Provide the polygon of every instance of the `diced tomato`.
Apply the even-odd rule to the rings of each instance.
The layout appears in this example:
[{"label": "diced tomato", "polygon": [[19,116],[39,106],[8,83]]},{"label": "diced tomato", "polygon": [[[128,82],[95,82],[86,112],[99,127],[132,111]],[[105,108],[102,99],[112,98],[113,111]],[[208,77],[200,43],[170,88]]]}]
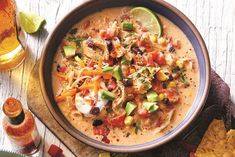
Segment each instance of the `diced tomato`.
[{"label": "diced tomato", "polygon": [[114,90],[117,86],[116,81],[113,79],[112,79],[108,82],[107,87],[109,91],[110,91]]},{"label": "diced tomato", "polygon": [[134,92],[134,88],[132,87],[126,87],[125,90],[127,94],[133,94]]},{"label": "diced tomato", "polygon": [[67,69],[66,66],[57,66],[57,71],[60,72],[64,73],[66,70]]},{"label": "diced tomato", "polygon": [[166,95],[166,97],[170,97],[174,96],[177,92],[173,89],[168,89],[170,90],[165,89],[161,91],[163,92],[162,93]]},{"label": "diced tomato", "polygon": [[114,63],[113,58],[108,58],[110,59],[103,61],[108,64],[110,65],[108,66],[113,66]]},{"label": "diced tomato", "polygon": [[148,29],[144,27],[143,27],[140,29],[144,32],[148,32]]},{"label": "diced tomato", "polygon": [[148,54],[147,59],[147,64],[150,66],[154,66],[155,65],[154,62],[152,55],[153,54]]},{"label": "diced tomato", "polygon": [[63,150],[57,146],[53,144],[52,144],[49,149],[48,152],[48,154],[52,155],[50,156],[53,157],[61,157],[63,153]]},{"label": "diced tomato", "polygon": [[113,38],[115,34],[114,31],[113,31],[109,29],[107,30],[101,30],[100,33],[101,38],[107,40],[108,39],[112,39]]},{"label": "diced tomato", "polygon": [[142,118],[146,118],[150,117],[150,113],[145,109],[139,109],[138,111],[138,115]]},{"label": "diced tomato", "polygon": [[139,45],[137,46],[142,47],[149,49],[151,48],[151,43],[150,39],[146,37],[147,38],[140,39],[139,44]]},{"label": "diced tomato", "polygon": [[158,80],[154,80],[152,83],[152,87],[154,91],[158,93],[158,94],[161,93],[162,89],[163,91],[162,82]]},{"label": "diced tomato", "polygon": [[112,117],[114,118],[109,118],[105,119],[104,123],[109,126],[114,127],[124,127],[124,123],[125,117],[124,115],[119,115],[121,116]]},{"label": "diced tomato", "polygon": [[103,136],[102,141],[105,143],[109,144],[110,142],[110,140],[106,137],[108,136]]},{"label": "diced tomato", "polygon": [[93,131],[94,135],[98,135],[107,136],[109,134],[110,130],[106,127],[102,125],[94,127],[93,126]]},{"label": "diced tomato", "polygon": [[173,103],[178,102],[180,98],[178,92],[177,91],[173,89],[168,89],[170,90],[163,89],[162,92],[169,100],[172,104]]},{"label": "diced tomato", "polygon": [[154,51],[152,53],[152,57],[155,62],[157,62],[157,64],[161,66],[162,65],[166,64],[166,61],[163,53],[162,52]]}]

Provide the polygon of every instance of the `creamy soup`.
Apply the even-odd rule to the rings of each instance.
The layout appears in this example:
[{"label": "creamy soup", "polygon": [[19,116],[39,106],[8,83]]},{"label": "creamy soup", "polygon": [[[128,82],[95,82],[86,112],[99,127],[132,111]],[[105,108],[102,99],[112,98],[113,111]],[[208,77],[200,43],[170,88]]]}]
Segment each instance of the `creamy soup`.
[{"label": "creamy soup", "polygon": [[157,15],[162,25],[163,30],[162,35],[156,34],[144,27],[144,21],[139,21],[132,16],[130,7],[121,7],[119,8],[109,8],[92,14],[73,26],[61,42],[55,57],[52,76],[54,93],[55,99],[60,109],[64,115],[72,125],[86,135],[92,138],[105,143],[117,145],[132,145],[144,143],[160,137],[167,133],[179,124],[186,115],[191,107],[198,89],[199,77],[197,59],[193,47],[183,32],[175,25],[170,21],[161,15]]}]

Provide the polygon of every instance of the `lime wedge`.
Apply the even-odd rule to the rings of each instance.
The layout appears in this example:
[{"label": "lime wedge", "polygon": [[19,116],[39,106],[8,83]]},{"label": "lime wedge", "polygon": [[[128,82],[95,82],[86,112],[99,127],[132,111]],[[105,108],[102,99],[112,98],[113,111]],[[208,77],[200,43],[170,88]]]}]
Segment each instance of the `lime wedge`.
[{"label": "lime wedge", "polygon": [[19,22],[24,31],[28,33],[34,33],[38,31],[42,25],[46,22],[44,18],[33,13],[29,12],[21,12],[23,11],[19,12]]},{"label": "lime wedge", "polygon": [[142,23],[142,24],[150,33],[157,34],[159,38],[161,35],[162,37],[162,27],[161,22],[158,16],[150,10],[146,8],[142,7],[136,7],[132,9],[131,10],[130,12],[133,17],[133,18]]}]

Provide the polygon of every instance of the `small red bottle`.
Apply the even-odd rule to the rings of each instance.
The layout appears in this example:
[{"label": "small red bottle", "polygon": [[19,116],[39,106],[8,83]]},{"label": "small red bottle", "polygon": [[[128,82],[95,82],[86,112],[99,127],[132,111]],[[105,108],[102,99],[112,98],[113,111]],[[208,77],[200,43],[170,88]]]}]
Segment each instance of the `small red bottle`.
[{"label": "small red bottle", "polygon": [[3,111],[6,115],[3,119],[3,127],[11,142],[18,152],[28,155],[31,155],[38,151],[39,146],[41,142],[41,138],[37,130],[36,124],[32,114],[27,110],[23,109],[20,101],[14,98],[8,98],[3,105]]}]

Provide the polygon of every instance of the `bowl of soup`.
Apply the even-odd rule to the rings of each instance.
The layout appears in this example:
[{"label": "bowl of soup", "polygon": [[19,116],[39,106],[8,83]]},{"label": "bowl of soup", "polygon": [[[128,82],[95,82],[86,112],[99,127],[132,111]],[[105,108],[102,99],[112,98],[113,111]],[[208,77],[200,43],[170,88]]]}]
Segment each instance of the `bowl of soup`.
[{"label": "bowl of soup", "polygon": [[75,138],[93,147],[114,152],[134,152],[147,150],[161,145],[171,140],[179,134],[196,119],[203,107],[208,94],[210,82],[210,65],[208,53],[204,42],[198,31],[188,18],[174,7],[164,1],[126,0],[104,0],[102,1],[88,1],[78,6],[67,14],[55,27],[46,40],[40,63],[40,83],[43,96],[50,112],[62,127]]}]

